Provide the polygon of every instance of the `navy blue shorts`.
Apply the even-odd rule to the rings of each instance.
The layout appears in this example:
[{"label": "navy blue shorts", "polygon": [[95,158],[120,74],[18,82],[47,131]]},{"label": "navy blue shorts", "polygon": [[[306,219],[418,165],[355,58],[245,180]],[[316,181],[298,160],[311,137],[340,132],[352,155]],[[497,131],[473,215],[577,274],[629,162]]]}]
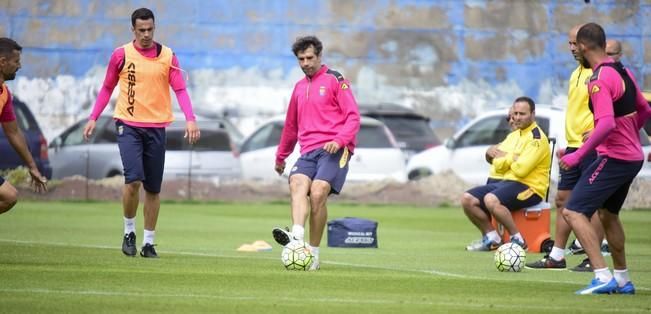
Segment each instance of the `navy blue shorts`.
[{"label": "navy blue shorts", "polygon": [[499,179],[488,177],[486,183],[486,184],[497,183],[502,181],[502,179]]},{"label": "navy blue shorts", "polygon": [[350,155],[347,148],[340,149],[337,153],[333,154],[326,152],[322,147],[311,151],[303,155],[299,158],[291,169],[290,176],[298,173],[303,174],[314,180],[322,180],[328,182],[331,187],[330,193],[339,194],[343,186],[348,172]]},{"label": "navy blue shorts", "polygon": [[144,128],[129,126],[118,120],[116,123],[117,139],[124,170],[125,184],[131,183],[137,181],[141,181],[145,190],[151,193],[160,193],[164,169],[166,134],[164,128]]},{"label": "navy blue shorts", "polygon": [[572,193],[568,202],[566,208],[576,212],[582,213],[590,218],[598,209],[603,208],[614,214],[618,214],[627,196],[629,188],[633,180],[643,165],[644,161],[627,161],[611,158],[604,156],[600,156],[586,170],[580,178]]},{"label": "navy blue shorts", "polygon": [[[559,181],[557,189],[560,190],[573,190],[579,179],[586,170],[597,158],[597,154],[595,150],[593,150],[588,154],[587,154],[577,167],[572,168],[568,170],[559,169]],[[576,151],[579,148],[568,147],[565,152],[565,155]]]},{"label": "navy blue shorts", "polygon": [[480,202],[480,207],[485,210],[487,210],[484,200],[485,196],[490,193],[495,195],[499,199],[501,204],[510,210],[513,211],[532,206],[541,202],[542,198],[526,185],[515,181],[506,180],[488,184],[483,186],[479,186],[469,190],[466,192],[477,198]]}]

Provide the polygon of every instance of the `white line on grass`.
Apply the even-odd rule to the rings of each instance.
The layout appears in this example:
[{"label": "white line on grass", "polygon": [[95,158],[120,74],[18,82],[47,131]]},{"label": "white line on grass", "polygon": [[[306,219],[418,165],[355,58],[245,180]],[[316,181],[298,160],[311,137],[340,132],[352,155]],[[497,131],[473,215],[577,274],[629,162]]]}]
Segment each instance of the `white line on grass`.
[{"label": "white line on grass", "polygon": [[[491,278],[487,277],[466,275],[447,272],[432,269],[428,270],[401,268],[361,264],[357,264],[325,260],[322,263],[327,264],[351,267],[405,272],[422,273],[443,277],[447,277],[470,280],[502,281],[507,282],[511,281],[562,284],[582,285],[582,282],[570,281],[544,280],[530,280],[522,278]],[[30,241],[10,239],[0,239],[0,242],[11,243],[17,243],[31,245],[41,245],[52,246],[69,247],[116,250],[116,246],[96,245],[73,244],[67,243],[53,242]],[[215,253],[197,252],[179,251],[159,250],[160,253],[194,256],[226,258],[252,258],[260,259],[275,260],[275,258],[263,256],[241,255],[231,255]],[[651,291],[650,288],[636,286],[636,290],[641,291]]]},{"label": "white line on grass", "polygon": [[[235,296],[200,294],[164,294],[109,291],[85,290],[58,290],[38,288],[28,289],[22,289],[0,288],[0,293],[54,294],[65,295],[99,296],[116,297],[157,298],[177,298],[212,299],[242,301],[262,301],[272,303],[285,303],[292,304],[303,303],[307,300],[303,298],[279,297],[249,296]],[[361,304],[406,305],[442,306],[459,309],[472,308],[484,309],[489,305],[491,309],[498,308],[512,310],[540,310],[540,305],[498,303],[499,300],[492,304],[480,303],[466,303],[462,304],[449,302],[431,301],[418,301],[404,300],[394,301],[383,299],[355,298],[348,299],[338,298],[312,298],[308,301],[330,304],[334,303]],[[608,308],[594,309],[593,307],[592,312],[620,312],[641,311],[648,310],[645,308]],[[564,311],[568,308],[549,305],[545,305],[545,310],[558,311]]]}]

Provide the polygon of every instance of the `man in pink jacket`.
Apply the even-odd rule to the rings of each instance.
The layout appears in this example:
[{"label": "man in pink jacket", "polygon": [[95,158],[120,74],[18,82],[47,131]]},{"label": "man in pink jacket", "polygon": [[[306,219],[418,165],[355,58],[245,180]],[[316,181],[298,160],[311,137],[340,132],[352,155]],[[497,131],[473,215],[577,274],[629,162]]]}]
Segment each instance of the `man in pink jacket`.
[{"label": "man in pink jacket", "polygon": [[291,48],[306,76],[296,84],[291,97],[279,146],[276,153],[275,170],[278,174],[283,174],[286,165],[285,160],[293,151],[298,140],[301,156],[290,171],[289,182],[291,197],[292,221],[293,225],[291,230],[274,227],[273,233],[274,239],[283,246],[294,240],[303,241],[306,221],[310,216],[310,234],[309,243],[315,259],[309,270],[318,270],[320,266],[319,259],[319,247],[327,219],[327,209],[326,204],[328,195],[332,193],[337,194],[341,191],[348,171],[348,163],[356,144],[356,135],[360,127],[360,117],[356,101],[351,90],[350,82],[344,79],[342,75],[322,64],[321,59],[323,46],[319,39],[313,36],[305,36],[297,39]]},{"label": "man in pink jacket", "polygon": [[[589,109],[593,111],[595,128],[585,143],[576,151],[565,155],[560,161],[560,167],[566,169],[575,168],[591,150],[596,149],[598,157],[580,177],[563,212],[564,217],[573,230],[588,255],[594,272],[594,278],[587,287],[577,291],[576,294],[635,294],[635,289],[628,272],[625,251],[625,239],[624,228],[619,218],[619,213],[627,196],[630,185],[644,163],[644,157],[639,138],[639,130],[651,115],[651,110],[640,91],[632,73],[619,62],[616,62],[606,54],[606,36],[602,27],[594,23],[589,23],[582,26],[577,33],[577,43],[581,62],[594,70],[588,84],[589,98]],[[588,219],[598,210],[612,254],[614,273],[611,273],[605,260],[600,251],[600,241]]]}]

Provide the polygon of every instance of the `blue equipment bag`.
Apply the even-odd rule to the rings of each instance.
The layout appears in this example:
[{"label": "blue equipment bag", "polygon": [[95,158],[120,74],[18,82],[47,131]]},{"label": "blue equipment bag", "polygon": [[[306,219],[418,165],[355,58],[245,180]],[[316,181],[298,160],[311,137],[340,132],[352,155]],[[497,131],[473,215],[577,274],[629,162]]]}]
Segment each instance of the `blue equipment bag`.
[{"label": "blue equipment bag", "polygon": [[348,217],[331,220],[327,223],[328,227],[328,247],[366,248],[377,248],[377,227],[378,223],[374,221],[360,218]]}]

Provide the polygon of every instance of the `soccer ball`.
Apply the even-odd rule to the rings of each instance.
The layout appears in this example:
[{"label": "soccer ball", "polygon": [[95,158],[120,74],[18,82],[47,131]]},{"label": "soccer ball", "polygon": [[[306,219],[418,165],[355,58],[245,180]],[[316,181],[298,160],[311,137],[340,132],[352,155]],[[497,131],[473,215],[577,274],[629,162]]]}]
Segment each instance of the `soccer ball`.
[{"label": "soccer ball", "polygon": [[281,255],[281,259],[283,264],[287,270],[306,270],[310,267],[313,262],[314,258],[312,254],[310,245],[302,241],[292,241],[283,248]]},{"label": "soccer ball", "polygon": [[502,272],[509,272],[507,271],[517,272],[521,271],[525,264],[526,260],[526,253],[522,247],[517,244],[513,243],[507,243],[500,246],[495,253],[494,258],[495,264],[498,270]]}]

